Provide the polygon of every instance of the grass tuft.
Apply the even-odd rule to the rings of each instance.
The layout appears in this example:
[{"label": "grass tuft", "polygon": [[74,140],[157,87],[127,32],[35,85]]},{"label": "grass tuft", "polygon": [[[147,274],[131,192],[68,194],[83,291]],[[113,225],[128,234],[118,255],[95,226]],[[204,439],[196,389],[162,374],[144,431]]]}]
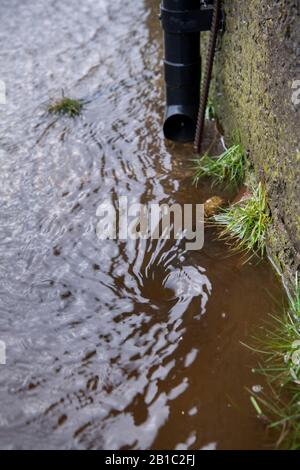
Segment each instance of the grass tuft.
[{"label": "grass tuft", "polygon": [[82,109],[83,104],[82,101],[73,99],[66,97],[63,95],[61,99],[52,104],[48,106],[48,112],[54,114],[59,114],[68,115],[68,116],[73,118],[79,115]]},{"label": "grass tuft", "polygon": [[246,162],[244,150],[240,143],[230,147],[218,157],[212,157],[206,154],[203,157],[193,160],[195,171],[193,182],[197,186],[201,178],[206,177],[212,178],[213,184],[225,184],[228,186],[238,188],[243,183],[245,175],[245,170]]},{"label": "grass tuft", "polygon": [[258,186],[254,191],[251,197],[224,210],[219,214],[215,215],[212,219],[216,225],[221,226],[220,238],[224,238],[232,241],[234,248],[239,251],[245,251],[249,253],[257,254],[262,257],[265,254],[267,230],[271,220],[267,202],[265,190],[260,182]]},{"label": "grass tuft", "polygon": [[264,343],[264,366],[257,370],[265,375],[270,385],[271,396],[256,397],[265,415],[268,415],[271,427],[281,431],[280,438],[278,442],[278,446],[282,446],[291,450],[300,449],[300,285],[296,276],[296,283],[294,295],[289,295],[289,304],[283,317],[272,317],[272,323],[267,332],[266,338],[258,340]]},{"label": "grass tuft", "polygon": [[214,103],[212,99],[210,98],[208,98],[207,104],[205,112],[205,119],[208,120],[214,120],[216,117],[216,112]]}]

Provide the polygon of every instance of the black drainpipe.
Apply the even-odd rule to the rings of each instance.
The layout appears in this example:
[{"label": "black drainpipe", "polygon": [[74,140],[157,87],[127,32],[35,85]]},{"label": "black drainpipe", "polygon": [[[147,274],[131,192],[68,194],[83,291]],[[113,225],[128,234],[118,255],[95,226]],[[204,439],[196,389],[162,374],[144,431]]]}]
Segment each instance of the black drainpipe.
[{"label": "black drainpipe", "polygon": [[199,0],[162,0],[161,9],[161,20],[164,31],[164,40],[165,58],[164,62],[166,89],[166,111],[163,131],[167,139],[178,142],[189,142],[194,140],[200,97],[201,67],[200,44],[200,31],[209,31],[212,23],[213,1],[204,2]]}]

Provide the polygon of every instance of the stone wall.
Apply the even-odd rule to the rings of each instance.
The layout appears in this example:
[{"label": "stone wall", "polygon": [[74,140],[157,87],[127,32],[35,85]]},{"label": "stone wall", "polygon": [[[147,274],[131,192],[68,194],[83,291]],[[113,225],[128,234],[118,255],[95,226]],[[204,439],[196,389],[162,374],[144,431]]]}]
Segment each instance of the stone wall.
[{"label": "stone wall", "polygon": [[229,141],[233,131],[238,130],[255,168],[255,172],[259,179],[266,183],[274,224],[270,232],[269,247],[270,253],[280,269],[291,278],[300,267],[300,94],[293,90],[293,83],[300,78],[300,0],[224,0],[226,19],[225,31],[219,40],[215,66],[215,78],[213,94],[216,98],[217,112]]}]

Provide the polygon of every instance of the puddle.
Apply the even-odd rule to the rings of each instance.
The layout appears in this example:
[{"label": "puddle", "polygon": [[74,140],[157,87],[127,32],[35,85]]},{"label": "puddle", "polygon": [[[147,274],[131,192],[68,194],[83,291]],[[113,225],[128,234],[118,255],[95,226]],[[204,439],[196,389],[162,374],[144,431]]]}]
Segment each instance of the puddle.
[{"label": "puddle", "polygon": [[[161,65],[162,49],[157,1],[86,0],[74,8],[74,1],[34,0],[27,4],[14,0],[2,0],[0,8],[2,21],[1,42],[5,46],[1,54],[1,79],[7,83],[7,104],[0,107],[0,161],[0,339],[6,343],[6,366],[0,366],[0,448],[157,449],[263,449],[270,442],[264,424],[257,420],[246,388],[263,387],[262,378],[251,372],[258,359],[239,343],[248,341],[283,294],[268,264],[244,263],[240,256],[232,255],[211,229],[206,229],[204,249],[185,252],[183,244],[175,241],[142,240],[138,241],[99,240],[96,234],[97,208],[104,200],[114,203],[120,196],[127,196],[130,202],[200,204],[215,193],[205,182],[197,190],[192,186],[190,164],[193,149],[188,145],[178,146],[166,143],[161,133],[163,109]],[[75,120],[50,116],[46,112],[48,99],[60,97],[62,88],[67,96],[85,99],[83,114]]]}]

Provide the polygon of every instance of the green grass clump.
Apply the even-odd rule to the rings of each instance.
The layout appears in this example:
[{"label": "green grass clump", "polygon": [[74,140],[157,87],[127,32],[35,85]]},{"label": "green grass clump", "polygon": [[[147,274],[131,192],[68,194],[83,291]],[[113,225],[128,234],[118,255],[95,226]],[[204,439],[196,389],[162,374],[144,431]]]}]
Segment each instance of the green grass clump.
[{"label": "green grass clump", "polygon": [[48,112],[50,113],[57,114],[63,114],[73,118],[79,115],[82,109],[83,103],[79,100],[72,99],[64,96],[62,96],[62,98],[49,106],[48,108]]},{"label": "green grass clump", "polygon": [[193,160],[195,170],[195,174],[193,180],[194,184],[198,184],[201,178],[206,177],[212,178],[213,184],[225,184],[231,187],[238,187],[244,182],[246,161],[244,150],[240,143],[232,146],[225,151],[218,157],[212,157],[206,154],[201,158]]},{"label": "green grass clump", "polygon": [[282,446],[291,450],[300,449],[300,285],[296,277],[296,286],[294,295],[289,297],[289,304],[285,312],[283,317],[272,317],[272,324],[267,333],[266,338],[258,340],[265,343],[263,353],[265,358],[264,365],[258,371],[265,375],[270,385],[271,395],[260,397],[256,395],[256,401],[258,401],[263,414],[268,417],[270,423],[270,427],[281,431],[278,446]]},{"label": "green grass clump", "polygon": [[225,238],[233,241],[233,245],[235,249],[263,256],[266,248],[266,240],[267,230],[271,220],[266,197],[266,193],[261,183],[259,183],[258,187],[253,191],[252,196],[239,203],[233,205],[213,217],[213,220],[217,225],[222,227],[220,234],[220,238]]},{"label": "green grass clump", "polygon": [[216,118],[216,112],[213,100],[210,98],[208,98],[208,99],[205,112],[205,119],[208,120],[212,120]]}]

